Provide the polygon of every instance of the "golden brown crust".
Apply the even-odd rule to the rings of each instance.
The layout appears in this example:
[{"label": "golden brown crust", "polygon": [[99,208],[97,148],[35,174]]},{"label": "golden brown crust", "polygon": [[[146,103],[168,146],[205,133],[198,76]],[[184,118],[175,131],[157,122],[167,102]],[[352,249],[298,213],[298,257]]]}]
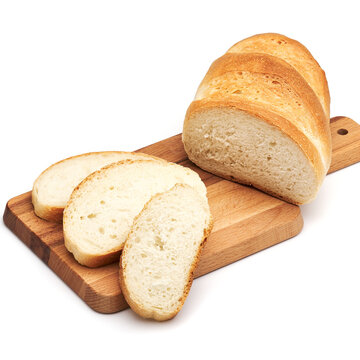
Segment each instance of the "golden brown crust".
[{"label": "golden brown crust", "polygon": [[64,231],[64,244],[67,250],[72,253],[76,261],[80,264],[91,268],[95,268],[107,265],[116,262],[119,258],[122,250],[122,246],[119,250],[113,250],[101,255],[90,254],[86,254],[81,251],[73,242],[69,240]]},{"label": "golden brown crust", "polygon": [[45,206],[38,201],[38,197],[35,191],[33,189],[32,194],[32,201],[34,209],[35,214],[39,217],[47,221],[59,223],[63,222],[62,221],[64,208],[60,207],[53,207]]},{"label": "golden brown crust", "polygon": [[330,97],[327,80],[324,72],[319,65],[310,52],[304,45],[297,41],[280,34],[272,33],[265,33],[252,36],[241,41],[232,46],[228,51],[230,53],[240,53],[251,52],[264,53],[278,57],[285,61],[295,68],[312,88],[318,96],[320,96],[323,109],[329,121],[330,119]]},{"label": "golden brown crust", "polygon": [[[292,88],[308,111],[311,117],[308,123],[304,124],[305,120],[295,115],[299,112],[299,108],[293,108],[290,114],[288,113],[287,119],[293,123],[296,127],[300,127],[304,126],[308,128],[313,136],[328,146],[324,146],[319,150],[323,155],[325,160],[323,167],[328,168],[330,164],[331,156],[331,139],[329,123],[318,98],[313,90],[300,74],[292,67],[282,60],[266,54],[246,53],[247,54],[233,53],[229,53],[214,61],[204,79],[200,85],[197,96],[194,100],[201,100],[201,98],[222,98],[226,102],[227,100],[243,102],[247,100],[254,103],[257,102],[261,103],[261,94],[260,92],[258,100],[248,99],[244,96],[224,94],[208,85],[215,78],[221,77],[225,74],[235,72],[244,71],[255,74],[256,73],[264,74],[264,76],[273,75],[282,80]],[[279,106],[279,113],[282,109],[280,100],[278,104],[274,101],[273,106]],[[225,88],[228,81],[224,78],[222,82]],[[271,118],[267,118],[267,122],[271,124]],[[310,137],[308,141],[313,141]],[[285,129],[282,130],[286,133]]]},{"label": "golden brown crust", "polygon": [[69,157],[53,164],[43,171],[37,178],[34,183],[32,193],[32,202],[34,207],[34,211],[37,216],[47,221],[61,223],[63,219],[63,214],[64,208],[55,206],[46,206],[39,202],[38,196],[35,190],[37,183],[44,173],[48,172],[50,170],[55,166],[66,161],[77,158],[93,155],[108,154],[106,155],[117,154],[127,154],[136,156],[137,155],[145,156],[151,159],[164,160],[154,156],[138,152],[112,151],[105,151],[101,152],[91,152]]},{"label": "golden brown crust", "polygon": [[[124,278],[124,269],[122,261],[122,256],[120,257],[119,268],[119,284],[125,299],[128,304],[133,311],[142,317],[152,319],[159,321],[165,321],[174,318],[181,309],[187,297],[191,287],[193,280],[193,275],[196,268],[200,259],[201,253],[210,234],[213,227],[213,220],[210,214],[210,218],[208,226],[204,231],[202,240],[199,246],[198,252],[196,254],[188,275],[188,279],[183,292],[179,305],[173,313],[168,315],[161,315],[153,311],[146,310],[146,309],[132,299],[130,294],[127,288],[126,282],[126,278]],[[140,216],[147,208],[151,200],[161,195],[161,193],[155,195],[147,202],[142,210],[135,218],[133,223],[135,223]],[[126,244],[127,242],[125,240],[125,245],[123,249],[123,254],[125,254],[127,250]],[[133,231],[133,229],[128,233],[127,240]],[[178,185],[183,186],[182,184],[176,184]]]}]

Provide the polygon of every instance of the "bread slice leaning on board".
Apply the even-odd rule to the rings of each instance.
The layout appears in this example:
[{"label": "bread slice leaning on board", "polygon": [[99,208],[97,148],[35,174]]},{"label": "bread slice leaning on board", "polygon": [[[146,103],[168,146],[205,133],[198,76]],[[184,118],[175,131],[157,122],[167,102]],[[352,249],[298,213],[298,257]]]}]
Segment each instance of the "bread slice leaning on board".
[{"label": "bread slice leaning on board", "polygon": [[241,41],[230,48],[228,52],[213,63],[199,87],[194,100],[187,110],[183,130],[183,144],[190,160],[205,170],[226,178],[245,184],[251,185],[291,203],[298,204],[307,203],[314,199],[330,166],[331,156],[331,142],[329,118],[329,108],[330,98],[325,74],[308,50],[298,42],[278,34],[260,34]]},{"label": "bread slice leaning on board", "polygon": [[126,160],[111,164],[91,174],[78,185],[71,195],[64,211],[63,226],[65,246],[74,256],[79,263],[90,267],[98,267],[118,260],[133,221],[150,198],[154,195],[168,190],[178,183],[186,184],[193,187],[203,199],[206,199],[206,188],[197,173],[186,167],[165,161],[151,160]]},{"label": "bread slice leaning on board", "polygon": [[[34,183],[32,193],[32,200],[34,207],[35,214],[40,217],[48,221],[61,222],[63,217],[63,211],[67,203],[74,188],[85,178],[93,172],[109,164],[122,160],[130,159],[134,160],[139,159],[154,159],[154,157],[145,154],[119,151],[108,151],[106,152],[93,152],[71,157],[58,162],[52,165],[40,174]],[[159,161],[165,161],[160,158]]]},{"label": "bread slice leaning on board", "polygon": [[212,228],[212,220],[207,200],[191,187],[183,184],[176,184],[172,189],[152,197],[135,219],[128,236],[120,259],[120,286],[127,302],[134,311],[143,317],[161,321],[171,319],[179,312],[189,292],[193,279],[193,272],[199,260],[201,250]]}]

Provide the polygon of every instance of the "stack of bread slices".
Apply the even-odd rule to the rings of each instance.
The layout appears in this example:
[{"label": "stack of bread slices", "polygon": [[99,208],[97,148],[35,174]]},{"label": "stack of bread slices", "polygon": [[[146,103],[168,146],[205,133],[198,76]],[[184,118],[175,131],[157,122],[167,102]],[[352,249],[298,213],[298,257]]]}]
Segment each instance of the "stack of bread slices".
[{"label": "stack of bread slices", "polygon": [[193,271],[199,259],[200,252],[212,228],[212,221],[206,194],[206,188],[197,173],[183,166],[141,153],[113,152],[101,152],[85,154],[66,159],[51,166],[42,173],[34,183],[32,198],[35,212],[39,217],[51,221],[63,221],[64,241],[66,247],[80,264],[90,267],[97,267],[118,261],[122,251],[119,276],[121,289],[131,308],[141,316],[158,320],[166,320],[175,316],[181,308],[189,291],[193,277]]}]

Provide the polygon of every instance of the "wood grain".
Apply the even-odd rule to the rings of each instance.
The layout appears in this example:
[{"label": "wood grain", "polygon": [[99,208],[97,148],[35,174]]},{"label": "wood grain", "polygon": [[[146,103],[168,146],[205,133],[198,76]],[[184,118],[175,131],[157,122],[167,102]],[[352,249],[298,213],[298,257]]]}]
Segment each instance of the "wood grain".
[{"label": "wood grain", "polygon": [[[183,148],[180,134],[139,150],[191,168],[198,172],[207,187],[210,206],[215,220],[214,228],[203,251],[199,265],[195,272],[195,278],[290,238],[300,233],[303,223],[300,208],[272,197],[250,187],[240,185],[217,177],[198,168],[188,160]],[[29,192],[10,199],[5,208],[4,223],[43,261],[94,310],[103,313],[112,313],[125,309],[127,305],[121,293],[118,283],[118,263],[112,264],[96,269],[92,269],[79,265],[63,245],[62,225],[48,222],[35,216],[31,200],[31,193]],[[360,161],[360,126],[351,119],[344,117],[336,117],[331,120],[331,129],[333,141],[333,155],[330,173]]]}]

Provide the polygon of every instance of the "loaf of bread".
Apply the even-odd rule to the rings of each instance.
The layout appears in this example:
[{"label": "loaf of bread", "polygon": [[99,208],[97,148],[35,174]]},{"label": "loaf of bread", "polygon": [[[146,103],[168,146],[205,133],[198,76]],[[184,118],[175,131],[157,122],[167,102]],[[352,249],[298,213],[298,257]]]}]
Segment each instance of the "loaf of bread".
[{"label": "loaf of bread", "polygon": [[206,188],[198,174],[188,168],[162,160],[152,159],[148,160],[126,160],[111,164],[91,174],[80,183],[73,192],[65,208],[63,220],[64,242],[66,247],[80,264],[92,267],[98,267],[118,260],[122,248],[134,219],[143,208],[147,201],[154,195],[168,190],[178,183],[182,183],[191,186],[199,193],[202,198],[206,199]]},{"label": "loaf of bread", "polygon": [[325,74],[308,50],[298,42],[278,34],[261,34],[241,41],[230,48],[228,52],[213,63],[199,87],[194,100],[187,110],[183,130],[183,144],[190,160],[205,170],[228,179],[255,187],[294,204],[304,204],[314,199],[329,168],[331,159],[331,143],[329,119],[329,108],[330,98]]},{"label": "loaf of bread", "polygon": [[74,188],[85,178],[93,172],[105,166],[115,162],[127,159],[154,159],[154,157],[140,153],[134,153],[115,151],[109,151],[107,152],[98,152],[88,153],[68,158],[54,164],[41,173],[34,183],[32,193],[32,198],[35,214],[40,217],[48,221],[61,222],[63,217],[63,211],[67,203]]},{"label": "loaf of bread", "polygon": [[152,318],[160,321],[170,319],[176,315],[183,305],[191,286],[193,278],[193,272],[199,259],[201,250],[211,230],[212,222],[209,208],[206,198],[198,194],[196,190],[187,185],[177,184],[171,189],[163,193],[155,195],[145,206],[141,212],[135,219],[128,236],[120,259],[120,286],[127,302],[134,311],[145,318]]}]

